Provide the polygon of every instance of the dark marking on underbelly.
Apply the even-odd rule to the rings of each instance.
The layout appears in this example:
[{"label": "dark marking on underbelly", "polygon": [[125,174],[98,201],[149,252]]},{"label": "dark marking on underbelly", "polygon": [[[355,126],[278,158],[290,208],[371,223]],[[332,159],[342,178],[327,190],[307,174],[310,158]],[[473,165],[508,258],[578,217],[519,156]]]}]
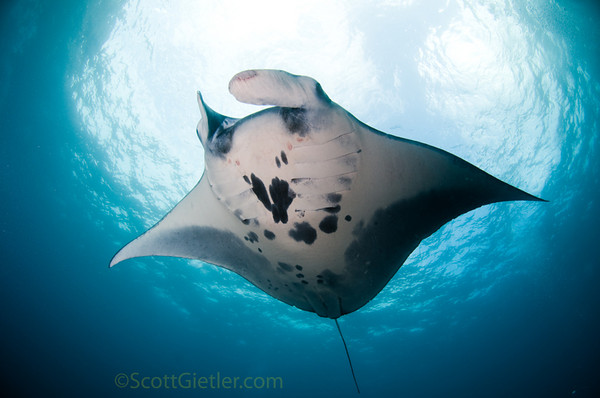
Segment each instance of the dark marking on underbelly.
[{"label": "dark marking on underbelly", "polygon": [[264,184],[260,178],[256,177],[254,173],[251,173],[252,190],[260,201],[261,201],[267,210],[271,211],[271,205],[268,194],[266,188]]},{"label": "dark marking on underbelly", "polygon": [[341,201],[342,197],[343,196],[339,193],[329,193],[327,196],[327,200],[331,203],[338,203]]},{"label": "dark marking on underbelly", "polygon": [[335,215],[329,215],[331,216],[327,216],[320,222],[319,227],[320,230],[328,234],[333,233],[337,231],[338,217]]},{"label": "dark marking on underbelly", "polygon": [[327,207],[319,209],[317,210],[322,210],[326,212],[334,214],[339,212],[341,210],[341,206],[340,205],[336,205],[336,206]]},{"label": "dark marking on underbelly", "polygon": [[256,233],[252,231],[250,231],[245,238],[247,238],[245,239],[251,243],[259,242],[258,241],[258,237]]},{"label": "dark marking on underbelly", "polygon": [[285,180],[281,180],[277,177],[273,178],[269,187],[269,192],[273,202],[271,209],[273,216],[274,222],[277,223],[280,221],[283,223],[287,223],[288,219],[287,211],[289,207],[296,195],[289,187],[289,183]]},{"label": "dark marking on underbelly", "polygon": [[295,192],[290,187],[288,182],[277,177],[273,178],[271,181],[268,192],[262,180],[253,173],[251,175],[252,190],[261,203],[264,205],[267,210],[271,212],[275,223],[288,223],[288,216],[287,211],[296,196]]},{"label": "dark marking on underbelly", "polygon": [[291,265],[283,262],[278,262],[279,267],[285,271],[289,272],[293,269]]},{"label": "dark marking on underbelly", "polygon": [[352,184],[352,180],[350,177],[346,176],[343,176],[338,178],[338,182],[346,186],[350,186]]},{"label": "dark marking on underbelly", "polygon": [[313,243],[317,237],[317,231],[307,222],[303,222],[301,223],[294,223],[294,229],[290,230],[289,233],[290,237],[299,242],[301,241],[309,245]]},{"label": "dark marking on underbelly", "polygon": [[306,114],[306,110],[303,108],[294,108],[282,107],[279,112],[287,128],[291,133],[300,135],[301,136],[305,136],[310,129],[307,119]]}]

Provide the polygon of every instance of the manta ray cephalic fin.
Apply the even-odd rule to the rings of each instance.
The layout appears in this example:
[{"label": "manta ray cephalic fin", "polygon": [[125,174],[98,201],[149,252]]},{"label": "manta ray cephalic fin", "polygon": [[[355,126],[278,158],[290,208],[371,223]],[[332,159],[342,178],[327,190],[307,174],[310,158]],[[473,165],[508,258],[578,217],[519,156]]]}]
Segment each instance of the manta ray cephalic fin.
[{"label": "manta ray cephalic fin", "polygon": [[294,75],[284,71],[274,70],[249,70],[238,73],[234,76],[229,83],[229,90],[239,102],[258,105],[272,105],[291,108],[316,107],[324,104],[328,104],[330,100],[322,89],[319,83],[310,77]]}]

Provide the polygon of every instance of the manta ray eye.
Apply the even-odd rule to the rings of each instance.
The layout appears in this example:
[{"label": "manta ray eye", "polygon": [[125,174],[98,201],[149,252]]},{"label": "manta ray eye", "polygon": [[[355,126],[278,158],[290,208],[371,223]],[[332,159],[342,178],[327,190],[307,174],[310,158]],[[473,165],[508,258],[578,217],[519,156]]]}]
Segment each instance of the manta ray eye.
[{"label": "manta ray eye", "polygon": [[222,123],[222,128],[226,129],[232,126],[236,123],[238,119],[230,118],[228,117],[224,119]]}]

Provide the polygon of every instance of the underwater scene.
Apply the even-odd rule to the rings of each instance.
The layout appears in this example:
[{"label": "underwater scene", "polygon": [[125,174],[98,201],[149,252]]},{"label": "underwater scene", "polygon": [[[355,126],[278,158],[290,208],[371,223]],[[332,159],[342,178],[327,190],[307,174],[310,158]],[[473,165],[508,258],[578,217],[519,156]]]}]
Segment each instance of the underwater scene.
[{"label": "underwater scene", "polygon": [[0,3],[0,309],[0,389],[6,397],[533,397],[600,397],[600,203],[600,6],[595,1],[419,0],[304,1],[112,0],[76,1],[7,0]]}]

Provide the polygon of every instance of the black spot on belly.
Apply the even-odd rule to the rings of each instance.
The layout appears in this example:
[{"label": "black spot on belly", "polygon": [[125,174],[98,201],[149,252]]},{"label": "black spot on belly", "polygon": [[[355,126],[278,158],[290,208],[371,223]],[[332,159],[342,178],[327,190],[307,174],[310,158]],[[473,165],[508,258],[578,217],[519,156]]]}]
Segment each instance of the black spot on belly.
[{"label": "black spot on belly", "polygon": [[281,163],[278,157],[276,157],[275,160],[277,167],[279,168],[281,167]]},{"label": "black spot on belly", "polygon": [[271,211],[271,205],[268,194],[266,188],[264,184],[260,178],[256,177],[254,173],[251,173],[252,190],[260,201],[261,201],[267,210]]},{"label": "black spot on belly", "polygon": [[295,277],[300,278],[304,278],[304,275],[301,273],[299,273],[295,275],[297,276]]},{"label": "black spot on belly", "polygon": [[309,127],[306,116],[306,110],[302,108],[292,108],[282,107],[279,112],[288,130],[292,133],[298,134],[301,136],[305,136],[308,132],[310,128]]},{"label": "black spot on belly", "polygon": [[345,218],[346,221],[350,222],[352,219],[353,218],[349,215],[346,215]]},{"label": "black spot on belly", "polygon": [[298,242],[302,241],[307,244],[312,244],[316,240],[317,234],[316,230],[307,222],[303,222],[301,223],[294,223],[295,229],[289,230],[289,235]]},{"label": "black spot on belly", "polygon": [[343,196],[339,193],[329,193],[327,196],[327,200],[331,203],[338,203],[341,201],[342,197]]},{"label": "black spot on belly", "polygon": [[351,178],[346,176],[343,176],[338,178],[338,182],[343,185],[348,187],[349,186],[352,184],[352,180]]},{"label": "black spot on belly", "polygon": [[277,177],[273,178],[269,187],[269,192],[274,205],[271,206],[274,222],[277,223],[280,221],[283,223],[287,223],[288,219],[287,211],[289,207],[296,195],[289,187],[289,183],[288,182]]},{"label": "black spot on belly", "polygon": [[252,231],[250,232],[249,232],[247,236],[247,240],[251,242],[252,243],[258,242],[258,237],[256,233]]},{"label": "black spot on belly", "polygon": [[288,161],[286,153],[283,151],[281,151],[281,159],[283,162],[283,163],[287,165],[288,163]]},{"label": "black spot on belly", "polygon": [[274,240],[276,236],[275,235],[274,233],[268,230],[264,230],[264,235],[267,239],[272,240]]},{"label": "black spot on belly", "polygon": [[245,225],[248,225],[250,223],[250,219],[244,219],[240,221]]},{"label": "black spot on belly", "polygon": [[303,280],[300,281],[304,284],[308,284],[308,282],[307,281],[303,279]]},{"label": "black spot on belly", "polygon": [[292,271],[293,267],[289,264],[282,262],[278,262],[279,267],[284,270],[288,272]]},{"label": "black spot on belly", "polygon": [[295,268],[300,271],[304,268],[303,267],[299,265],[296,265]]},{"label": "black spot on belly", "polygon": [[327,207],[319,209],[320,210],[326,211],[326,212],[334,214],[339,212],[341,209],[340,205],[336,205],[336,206]]},{"label": "black spot on belly", "polygon": [[288,220],[287,210],[296,196],[295,192],[290,187],[288,182],[277,177],[272,178],[268,193],[262,180],[253,173],[252,172],[251,177],[252,190],[261,203],[264,205],[267,210],[271,212],[275,223],[281,222],[286,224]]},{"label": "black spot on belly", "polygon": [[331,215],[326,217],[321,221],[319,225],[319,229],[324,232],[329,234],[330,233],[336,232],[337,230],[338,217],[335,215]]}]

